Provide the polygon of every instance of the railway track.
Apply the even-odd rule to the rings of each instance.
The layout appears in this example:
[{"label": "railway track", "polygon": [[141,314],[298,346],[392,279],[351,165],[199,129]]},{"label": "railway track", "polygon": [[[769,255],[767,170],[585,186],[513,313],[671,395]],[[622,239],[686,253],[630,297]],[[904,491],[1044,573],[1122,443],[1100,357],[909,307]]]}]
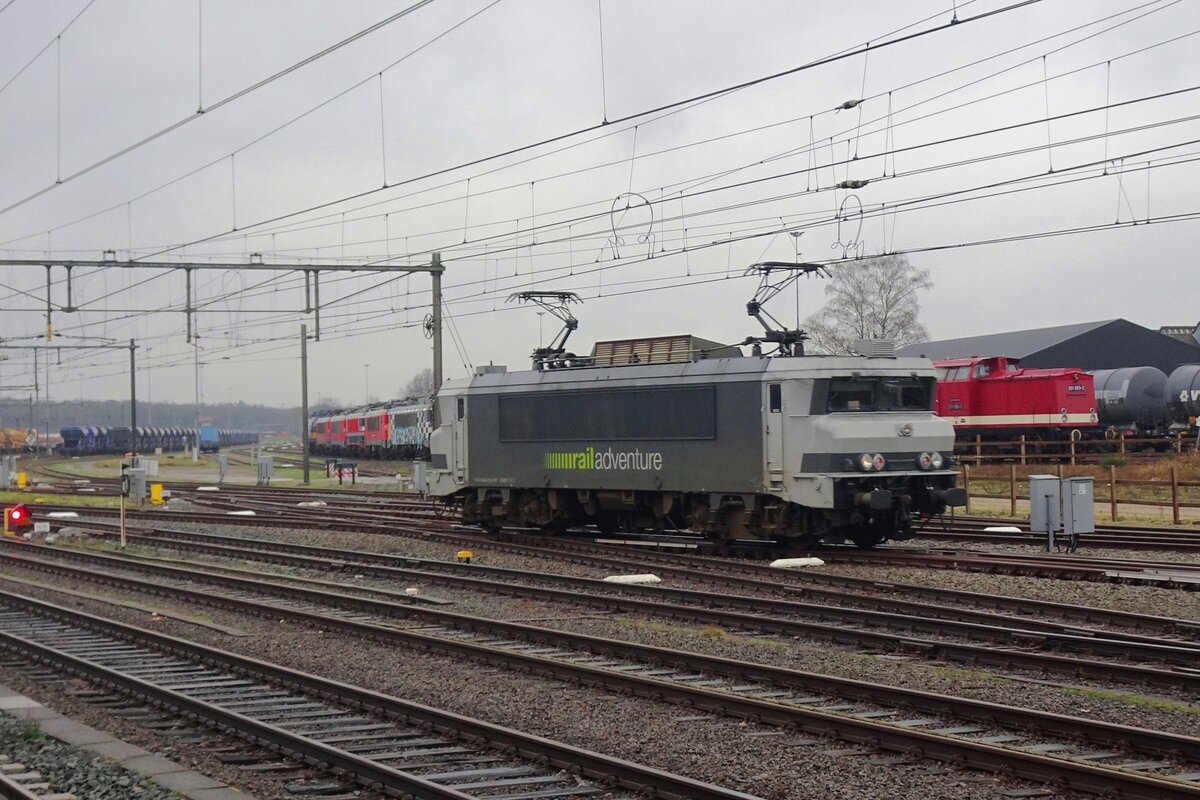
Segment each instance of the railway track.
[{"label": "railway track", "polygon": [[50,784],[41,780],[41,773],[27,771],[23,764],[12,761],[5,756],[0,756],[0,800],[77,800],[74,794],[50,791]]},{"label": "railway track", "polygon": [[[1161,645],[1139,637],[1078,629],[1060,632],[1022,628],[1018,621],[1006,626],[950,621],[933,618],[662,587],[617,586],[599,580],[452,563],[305,548],[306,556],[293,552],[297,546],[257,541],[254,548],[198,542],[194,536],[169,543],[161,535],[130,538],[131,543],[153,547],[169,547],[226,558],[277,563],[320,571],[351,569],[357,574],[451,587],[455,589],[551,601],[614,612],[644,614],[730,629],[821,640],[883,652],[910,653],[937,660],[969,662],[1010,669],[1181,689],[1200,688],[1200,672],[1190,668],[1200,659],[1200,643],[1184,640]],[[69,570],[52,562],[70,560],[105,569],[132,569],[165,578],[201,580],[236,590],[251,589],[292,597],[297,589],[211,574],[199,575],[183,568],[147,561],[132,561],[104,555],[9,543],[3,554],[27,567],[65,572],[86,580],[96,580],[86,568]],[[990,641],[990,646],[971,643],[972,639]],[[391,559],[392,565],[378,563],[378,558]],[[1136,663],[1139,658],[1155,664]]]},{"label": "railway track", "polygon": [[[1183,562],[1091,558],[1086,556],[1025,553],[992,553],[985,551],[950,549],[917,550],[896,546],[886,546],[867,551],[842,547],[828,547],[815,551],[824,558],[850,563],[868,562],[1055,578],[1143,584],[1185,589],[1200,589],[1200,568]],[[130,512],[131,518],[152,521],[197,521],[265,527],[317,528],[392,535],[409,535],[469,543],[479,546],[502,547],[505,538],[448,529],[452,520],[442,517],[432,505],[415,502],[399,509],[369,504],[352,510],[328,504],[318,508],[303,508],[293,504],[229,498],[217,502],[205,497],[200,502],[207,508],[224,508],[207,512],[143,509]],[[507,536],[542,542],[556,548],[567,542],[596,544],[594,535],[546,537],[522,530]],[[59,504],[39,505],[39,513],[82,511],[81,507]],[[86,508],[88,516],[116,517],[116,509]],[[413,529],[416,524],[439,524],[441,529]],[[758,552],[758,558],[778,553]]]},{"label": "railway track", "polygon": [[376,791],[439,800],[463,800],[476,797],[521,797],[562,798],[599,794],[631,800],[648,795],[677,800],[752,800],[752,796],[549,740],[187,641],[150,632],[17,595],[0,595],[0,647],[221,731],[234,734]]},{"label": "railway track", "polygon": [[[1036,780],[1061,780],[1066,773],[1070,787],[1099,792],[1095,779],[1105,774],[1107,785],[1120,787],[1127,797],[1172,797],[1167,788],[1195,797],[1198,789],[1185,765],[1200,758],[1200,744],[1191,738],[986,703],[681,652],[512,623],[364,599],[317,590],[250,588],[251,582],[233,584],[239,599],[219,600],[211,590],[196,589],[192,578],[166,581],[157,571],[155,580],[143,582],[141,590],[213,605],[226,602],[271,618],[284,617],[420,649],[434,650],[571,681],[665,700],[697,709],[788,727],[903,752],[916,747],[935,759],[960,760],[982,769],[1009,771]],[[418,627],[396,628],[395,616],[424,623]],[[937,717],[912,716],[913,710]]]},{"label": "railway track", "polygon": [[[324,515],[336,514],[348,520],[362,521],[368,514],[371,520],[377,520],[380,514],[405,518],[444,518],[444,511],[438,504],[416,498],[400,498],[391,494],[345,490],[317,490],[230,484],[221,485],[219,493],[197,492],[200,482],[169,483],[174,495],[215,510],[253,510],[257,514],[270,514],[300,522],[307,516],[296,508],[298,503],[317,501],[325,503]],[[1084,550],[1095,547],[1118,549],[1155,549],[1200,553],[1200,532],[1183,528],[1152,528],[1125,526],[1099,525],[1095,533],[1083,537]],[[1035,550],[1043,545],[1043,538],[1032,533],[989,532],[982,529],[998,522],[981,518],[956,518],[948,524],[929,523],[918,531],[916,541],[976,542],[991,544],[1025,545]],[[99,490],[88,494],[99,495],[116,495],[117,479],[91,479],[85,488]],[[77,484],[63,484],[50,491],[58,497],[77,494],[80,488]],[[694,541],[701,549],[709,545],[697,536]]]}]

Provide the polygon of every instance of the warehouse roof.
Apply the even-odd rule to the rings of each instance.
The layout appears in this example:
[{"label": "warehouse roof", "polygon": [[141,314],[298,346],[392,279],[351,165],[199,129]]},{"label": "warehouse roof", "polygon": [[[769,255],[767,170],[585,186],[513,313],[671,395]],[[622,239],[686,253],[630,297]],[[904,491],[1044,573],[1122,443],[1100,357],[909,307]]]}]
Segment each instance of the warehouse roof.
[{"label": "warehouse roof", "polygon": [[1095,322],[1083,323],[944,340],[908,345],[899,349],[898,356],[923,356],[933,360],[962,357],[1004,355],[1015,358],[1024,358],[1116,321],[1111,319]]},{"label": "warehouse roof", "polygon": [[1143,366],[1153,366],[1168,374],[1180,365],[1200,362],[1200,347],[1122,319],[1099,321],[907,345],[898,352],[903,356],[923,356],[935,360],[976,356],[983,357],[1001,355],[1020,359],[1023,366],[1037,368],[1077,368],[1093,370]]}]

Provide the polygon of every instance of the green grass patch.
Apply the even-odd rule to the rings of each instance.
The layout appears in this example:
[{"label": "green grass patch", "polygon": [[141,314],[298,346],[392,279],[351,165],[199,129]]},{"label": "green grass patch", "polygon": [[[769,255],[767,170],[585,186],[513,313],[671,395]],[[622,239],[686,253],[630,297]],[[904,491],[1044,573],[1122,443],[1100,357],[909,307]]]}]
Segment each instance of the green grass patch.
[{"label": "green grass patch", "polygon": [[44,503],[37,502],[40,498],[45,504],[103,508],[119,508],[119,498],[111,496],[99,496],[88,493],[76,494],[63,494],[41,493],[31,490],[29,491],[0,491],[0,505],[10,505],[18,503],[22,503],[34,508]]},{"label": "green grass patch", "polygon": [[783,650],[787,649],[788,645],[781,642],[730,634],[717,626],[706,626],[699,628],[672,625],[668,624],[618,618],[615,623],[620,627],[636,628],[651,632],[677,634],[682,636],[709,639],[718,639],[732,643]]},{"label": "green grass patch", "polygon": [[1186,703],[1115,690],[1074,687],[1066,687],[1065,691],[1071,694],[1130,705],[1152,708],[1156,710],[1193,715],[1200,715],[1200,707]]}]

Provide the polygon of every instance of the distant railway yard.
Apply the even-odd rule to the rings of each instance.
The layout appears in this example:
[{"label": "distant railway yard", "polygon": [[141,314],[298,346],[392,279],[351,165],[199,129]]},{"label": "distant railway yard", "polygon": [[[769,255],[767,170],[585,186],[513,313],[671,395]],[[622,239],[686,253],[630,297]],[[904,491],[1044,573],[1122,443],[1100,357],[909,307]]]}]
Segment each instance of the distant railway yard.
[{"label": "distant railway yard", "polygon": [[[1200,565],[1200,529],[1122,514],[1121,525],[1100,525],[1076,553],[1049,552],[1019,519],[972,516],[929,520],[912,539],[866,550],[832,545],[799,555],[764,546],[714,545],[686,535],[647,536],[583,530],[553,537],[519,528],[488,535],[420,496],[397,492],[403,465],[382,463],[356,487],[253,486],[248,458],[233,450],[227,483],[210,482],[212,463],[182,460],[162,507],[129,508],[123,548],[112,459],[53,461],[29,470],[27,491],[5,493],[5,507],[20,501],[51,531],[0,540],[0,684],[125,741],[174,758],[209,780],[253,797],[730,798],[850,797],[1200,797]],[[772,558],[815,555],[824,566],[776,568]]]}]

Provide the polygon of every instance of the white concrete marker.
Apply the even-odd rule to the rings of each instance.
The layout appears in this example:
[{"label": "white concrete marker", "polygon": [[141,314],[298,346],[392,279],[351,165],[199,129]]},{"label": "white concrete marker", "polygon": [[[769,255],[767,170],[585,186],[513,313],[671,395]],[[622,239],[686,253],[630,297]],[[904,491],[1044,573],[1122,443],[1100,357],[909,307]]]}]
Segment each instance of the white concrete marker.
[{"label": "white concrete marker", "polygon": [[658,576],[648,573],[646,574],[616,575],[607,576],[603,580],[607,582],[626,584],[657,584],[662,582]]},{"label": "white concrete marker", "polygon": [[1020,533],[1024,532],[1017,526],[993,526],[991,527],[985,527],[983,532],[1006,533]]},{"label": "white concrete marker", "polygon": [[297,503],[298,507],[312,508],[321,507],[327,507],[327,502],[318,500],[316,501],[305,501]]},{"label": "white concrete marker", "polygon": [[67,519],[78,518],[79,516],[78,512],[68,511],[55,511],[53,512],[49,512],[46,516],[51,519]]},{"label": "white concrete marker", "polygon": [[822,559],[813,557],[799,557],[795,558],[789,558],[777,559],[771,562],[769,566],[775,568],[790,568],[813,567],[825,566],[825,562]]},{"label": "white concrete marker", "polygon": [[226,512],[226,515],[237,516],[256,516],[256,512],[252,510],[235,510]]},{"label": "white concrete marker", "polygon": [[216,486],[198,486],[196,491],[201,492],[220,492],[220,487]]}]

